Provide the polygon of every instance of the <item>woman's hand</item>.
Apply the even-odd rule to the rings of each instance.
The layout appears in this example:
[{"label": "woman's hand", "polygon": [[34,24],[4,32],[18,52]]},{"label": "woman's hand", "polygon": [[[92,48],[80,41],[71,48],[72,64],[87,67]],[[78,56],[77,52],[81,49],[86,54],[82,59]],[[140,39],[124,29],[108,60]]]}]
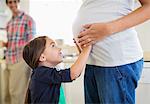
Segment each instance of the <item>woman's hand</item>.
[{"label": "woman's hand", "polygon": [[95,44],[96,42],[101,40],[110,35],[111,33],[111,28],[109,24],[107,23],[95,23],[93,24],[89,24],[82,26],[85,28],[84,31],[81,31],[78,37],[79,38],[78,42],[82,45],[81,46],[87,47],[86,46],[92,45],[90,44]]}]

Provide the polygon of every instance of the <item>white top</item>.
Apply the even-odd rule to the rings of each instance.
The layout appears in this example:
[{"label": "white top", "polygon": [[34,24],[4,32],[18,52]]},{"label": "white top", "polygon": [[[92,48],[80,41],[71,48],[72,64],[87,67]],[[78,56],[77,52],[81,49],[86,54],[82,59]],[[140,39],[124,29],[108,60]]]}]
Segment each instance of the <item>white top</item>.
[{"label": "white top", "polygon": [[[89,64],[100,66],[117,66],[135,62],[136,61],[137,61],[143,57],[143,52],[138,39],[137,33],[134,28],[130,28],[121,32],[115,33],[101,41],[98,42],[94,45],[88,61],[88,65]],[[79,11],[76,19],[73,25],[73,33],[75,38],[83,28],[81,27],[85,24],[91,23],[106,22],[114,20],[119,18],[128,14],[133,11],[135,0],[86,0],[82,5]]]}]

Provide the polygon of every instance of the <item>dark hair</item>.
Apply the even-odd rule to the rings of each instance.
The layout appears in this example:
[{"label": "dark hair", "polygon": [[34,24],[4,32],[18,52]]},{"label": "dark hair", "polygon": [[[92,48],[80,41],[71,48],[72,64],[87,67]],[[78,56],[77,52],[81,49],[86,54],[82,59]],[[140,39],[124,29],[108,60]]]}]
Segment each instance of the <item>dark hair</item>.
[{"label": "dark hair", "polygon": [[[8,4],[8,0],[6,0],[6,4]],[[17,1],[20,2],[20,0]]]},{"label": "dark hair", "polygon": [[33,69],[34,69],[38,66],[39,62],[40,55],[42,54],[45,49],[46,44],[46,40],[47,36],[42,36],[38,37],[32,40],[26,45],[25,46],[23,50],[23,58],[28,65]]}]

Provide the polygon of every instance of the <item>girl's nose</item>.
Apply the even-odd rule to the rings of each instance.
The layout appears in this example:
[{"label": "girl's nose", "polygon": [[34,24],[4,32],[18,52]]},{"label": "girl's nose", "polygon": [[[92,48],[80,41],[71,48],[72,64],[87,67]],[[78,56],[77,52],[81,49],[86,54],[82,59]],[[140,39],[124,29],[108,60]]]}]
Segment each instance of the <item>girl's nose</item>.
[{"label": "girl's nose", "polygon": [[63,50],[62,49],[58,47],[59,51]]},{"label": "girl's nose", "polygon": [[62,50],[60,46],[56,46],[56,47],[60,52]]}]

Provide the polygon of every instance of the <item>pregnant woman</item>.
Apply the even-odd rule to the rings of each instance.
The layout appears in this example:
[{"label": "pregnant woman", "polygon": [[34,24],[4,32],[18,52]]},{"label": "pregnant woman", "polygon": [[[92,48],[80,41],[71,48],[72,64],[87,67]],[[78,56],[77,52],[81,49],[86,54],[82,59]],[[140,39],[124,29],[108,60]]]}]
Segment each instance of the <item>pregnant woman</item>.
[{"label": "pregnant woman", "polygon": [[133,27],[137,25],[149,19],[150,19],[150,0],[139,0],[141,6],[135,10],[134,9],[135,3],[139,1],[131,0],[84,0],[84,1],[79,11],[75,21],[73,25],[73,31],[74,37],[79,37],[78,42],[84,47],[93,44],[93,46],[86,68],[84,78],[85,104],[135,104],[135,90],[137,87],[138,81],[140,77],[143,67],[143,52],[138,39],[137,33]]}]

